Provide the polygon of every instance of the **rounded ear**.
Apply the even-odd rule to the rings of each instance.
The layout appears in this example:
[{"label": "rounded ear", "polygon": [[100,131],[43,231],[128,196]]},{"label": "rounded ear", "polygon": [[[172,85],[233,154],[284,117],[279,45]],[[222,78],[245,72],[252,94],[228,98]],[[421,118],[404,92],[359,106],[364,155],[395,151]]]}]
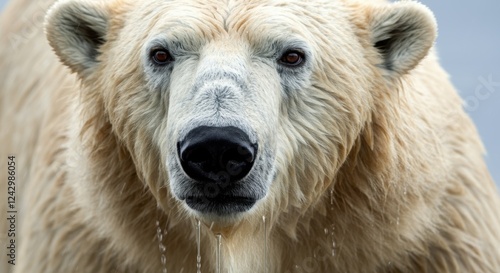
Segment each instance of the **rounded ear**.
[{"label": "rounded ear", "polygon": [[423,5],[412,1],[403,1],[388,5],[374,8],[369,19],[369,25],[371,33],[371,43],[378,51],[382,58],[381,68],[387,71],[391,75],[404,75],[417,66],[422,59],[426,56],[433,45],[437,35],[437,25],[434,17],[431,11]]},{"label": "rounded ear", "polygon": [[55,3],[48,12],[45,19],[45,28],[46,36],[51,46],[62,62],[81,77],[85,77],[96,66],[99,53],[99,47],[106,42],[106,36],[108,27],[109,13],[108,9],[103,3],[98,1],[78,0],[63,0]]}]

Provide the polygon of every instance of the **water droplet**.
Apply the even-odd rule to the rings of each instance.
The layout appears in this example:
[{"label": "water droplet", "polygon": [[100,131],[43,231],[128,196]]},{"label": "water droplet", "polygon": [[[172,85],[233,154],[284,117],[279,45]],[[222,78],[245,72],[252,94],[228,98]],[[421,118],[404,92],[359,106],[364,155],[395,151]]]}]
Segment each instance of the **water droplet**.
[{"label": "water droplet", "polygon": [[160,252],[162,252],[162,253],[166,251],[166,247],[162,244],[160,242],[159,247]]},{"label": "water droplet", "polygon": [[120,195],[123,195],[123,192],[126,185],[126,183],[124,183],[120,191]]},{"label": "water droplet", "polygon": [[329,234],[328,233],[328,229],[326,227],[324,230],[325,235]]}]

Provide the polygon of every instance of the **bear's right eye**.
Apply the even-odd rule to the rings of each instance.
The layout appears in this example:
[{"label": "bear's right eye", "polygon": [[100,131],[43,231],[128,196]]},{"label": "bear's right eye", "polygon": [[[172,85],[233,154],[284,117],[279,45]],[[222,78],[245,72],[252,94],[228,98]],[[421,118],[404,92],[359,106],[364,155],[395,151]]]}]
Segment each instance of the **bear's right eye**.
[{"label": "bear's right eye", "polygon": [[152,49],[150,56],[154,63],[158,65],[165,65],[173,61],[173,57],[171,55],[168,51],[168,50],[162,48]]},{"label": "bear's right eye", "polygon": [[295,50],[289,50],[287,51],[280,57],[279,62],[283,65],[291,67],[295,67],[300,65],[303,63],[305,55],[302,51],[294,49]]}]

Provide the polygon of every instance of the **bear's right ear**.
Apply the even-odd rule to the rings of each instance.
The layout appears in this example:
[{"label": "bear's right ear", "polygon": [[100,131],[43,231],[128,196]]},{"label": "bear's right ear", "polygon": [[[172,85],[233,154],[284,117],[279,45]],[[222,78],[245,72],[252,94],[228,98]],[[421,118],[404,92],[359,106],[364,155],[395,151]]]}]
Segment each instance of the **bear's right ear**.
[{"label": "bear's right ear", "polygon": [[404,75],[418,65],[422,59],[426,56],[433,45],[437,34],[437,27],[435,19],[431,11],[423,5],[413,1],[403,1],[384,5],[370,10],[368,19],[371,36],[371,43],[378,51],[383,61],[378,65],[390,75]]},{"label": "bear's right ear", "polygon": [[96,1],[85,1],[63,0],[55,3],[48,12],[45,21],[45,31],[49,43],[62,62],[81,77],[87,76],[97,64],[97,58],[99,54],[99,47],[105,43],[108,26],[109,16],[109,12],[106,6],[102,2]]}]

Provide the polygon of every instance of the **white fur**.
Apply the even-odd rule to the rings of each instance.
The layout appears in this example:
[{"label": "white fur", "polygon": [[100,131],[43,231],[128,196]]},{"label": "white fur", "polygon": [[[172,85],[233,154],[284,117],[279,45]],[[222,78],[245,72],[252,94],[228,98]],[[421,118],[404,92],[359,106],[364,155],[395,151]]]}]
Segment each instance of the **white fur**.
[{"label": "white fur", "polygon": [[[1,46],[1,101],[17,102],[1,108],[2,125],[10,132],[21,132],[20,123],[31,137],[1,134],[5,148],[14,143],[25,163],[26,191],[22,193],[26,209],[22,224],[20,252],[16,273],[59,272],[162,272],[158,239],[162,236],[169,272],[196,272],[195,219],[202,219],[201,238],[202,272],[215,272],[215,233],[223,234],[223,270],[231,273],[307,271],[365,273],[398,272],[496,273],[499,267],[500,219],[497,209],[500,204],[482,157],[482,146],[473,125],[462,110],[460,100],[431,50],[436,34],[434,17],[424,6],[412,1],[399,2],[342,0],[287,1],[273,0],[237,1],[198,0],[144,1],[119,0],[105,1],[61,0],[47,14],[45,27],[48,41],[61,61],[77,74],[81,86],[61,67],[37,35],[41,48],[22,47],[21,53],[10,54]],[[243,190],[259,193],[260,200],[250,211],[226,217],[201,214],[190,209],[177,196],[188,190],[191,182],[180,166],[176,145],[192,128],[202,125],[237,126],[260,146],[255,166],[244,180]],[[150,49],[158,44],[169,49],[175,61],[160,68],[151,64]],[[306,60],[299,68],[284,67],[278,60],[287,49],[301,49]],[[16,110],[23,122],[6,119]],[[15,14],[25,14],[25,4],[20,4]],[[31,115],[31,109],[43,109],[39,115]],[[25,58],[33,50],[37,58]],[[267,235],[267,249],[262,243]]]}]

